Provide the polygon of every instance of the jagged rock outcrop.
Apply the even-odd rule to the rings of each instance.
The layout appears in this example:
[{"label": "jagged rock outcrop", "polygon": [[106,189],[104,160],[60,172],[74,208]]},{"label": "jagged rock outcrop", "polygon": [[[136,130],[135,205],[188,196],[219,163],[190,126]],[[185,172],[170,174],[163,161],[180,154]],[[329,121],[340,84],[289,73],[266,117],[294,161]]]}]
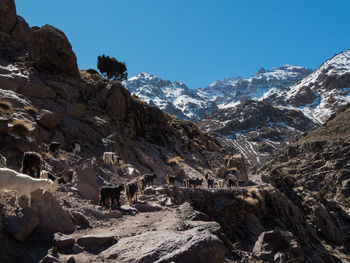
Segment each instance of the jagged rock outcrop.
[{"label": "jagged rock outcrop", "polygon": [[9,34],[11,33],[15,26],[17,21],[16,9],[15,5],[14,0],[5,0],[0,2],[0,32],[3,32]]},{"label": "jagged rock outcrop", "polygon": [[36,27],[32,28],[32,35],[31,39],[29,43],[29,47],[33,60],[35,66],[39,71],[51,73],[56,74],[65,74],[70,76],[75,77],[79,76],[79,73],[76,60],[76,57],[68,40],[63,32],[56,28],[49,25],[45,25],[40,28]]}]

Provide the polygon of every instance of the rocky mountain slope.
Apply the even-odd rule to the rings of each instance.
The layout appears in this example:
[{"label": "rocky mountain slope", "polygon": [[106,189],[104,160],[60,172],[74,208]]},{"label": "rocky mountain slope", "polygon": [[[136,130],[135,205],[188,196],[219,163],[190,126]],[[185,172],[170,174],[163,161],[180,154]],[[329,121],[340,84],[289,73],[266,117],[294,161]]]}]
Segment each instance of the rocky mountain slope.
[{"label": "rocky mountain slope", "polygon": [[305,219],[307,224],[317,226],[315,232],[317,239],[322,241],[325,249],[330,248],[329,243],[333,243],[332,249],[335,256],[339,253],[349,253],[350,223],[350,193],[349,189],[350,171],[350,154],[349,156],[350,144],[349,138],[350,111],[350,107],[344,107],[339,114],[327,122],[321,127],[286,147],[283,154],[278,156],[268,163],[258,172],[265,181],[269,181],[282,192],[289,197],[291,201],[306,213]]},{"label": "rocky mountain slope", "polygon": [[300,111],[283,107],[274,106],[263,101],[248,101],[240,103],[235,107],[218,110],[196,124],[202,129],[211,133],[222,141],[225,148],[233,152],[241,152],[247,161],[247,165],[253,170],[259,167],[267,161],[291,141],[295,140],[303,134],[318,127],[318,125],[310,120]]}]

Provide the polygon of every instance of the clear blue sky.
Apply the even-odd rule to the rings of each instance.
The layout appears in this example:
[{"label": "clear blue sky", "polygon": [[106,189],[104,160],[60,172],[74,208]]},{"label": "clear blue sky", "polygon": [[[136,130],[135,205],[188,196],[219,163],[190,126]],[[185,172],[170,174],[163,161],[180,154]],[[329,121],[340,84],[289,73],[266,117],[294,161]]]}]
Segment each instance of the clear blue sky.
[{"label": "clear blue sky", "polygon": [[203,87],[216,80],[226,77],[252,75],[261,67],[269,68],[288,64],[316,68],[326,59],[341,51],[350,48],[350,0],[344,0],[228,0],[84,0],[49,0],[15,0],[18,14],[24,17],[30,26],[50,24],[64,31],[70,41],[77,56],[79,69],[96,68],[97,56],[104,53],[127,63],[129,78],[142,71],[147,71],[165,79],[182,81],[191,88]]}]

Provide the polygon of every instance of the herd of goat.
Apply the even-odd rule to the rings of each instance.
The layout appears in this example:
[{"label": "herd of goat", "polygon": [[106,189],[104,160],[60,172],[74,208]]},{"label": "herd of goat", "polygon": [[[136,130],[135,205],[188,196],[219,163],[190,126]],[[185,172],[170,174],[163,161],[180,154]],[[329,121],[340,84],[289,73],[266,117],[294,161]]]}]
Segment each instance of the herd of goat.
[{"label": "herd of goat", "polygon": [[[18,207],[18,197],[22,195],[26,196],[28,200],[28,206],[31,206],[31,197],[30,193],[37,189],[43,189],[43,191],[54,192],[58,184],[64,184],[70,179],[56,176],[42,169],[44,162],[42,157],[39,153],[33,152],[25,152],[22,161],[22,167],[20,172],[7,168],[6,160],[5,156],[0,158],[0,192],[3,190],[12,190],[16,192],[16,199],[15,203]],[[112,208],[115,199],[120,207],[120,198],[121,192],[125,189],[126,195],[129,205],[132,205],[133,201],[137,201],[137,191],[143,194],[147,186],[153,186],[153,181],[157,176],[155,173],[151,174],[145,174],[141,176],[137,169],[130,168],[137,171],[137,178],[126,184],[122,184],[117,186],[102,186],[99,190],[99,205],[107,207],[106,201],[108,200]],[[120,158],[113,152],[105,152],[103,155],[103,160],[106,165],[113,165],[120,164]],[[200,187],[203,183],[203,179],[196,178],[184,179],[182,183],[185,187],[193,188]],[[225,185],[230,188],[237,185],[238,181],[234,177],[226,180],[222,179],[218,180],[218,185],[221,189]],[[60,143],[53,142],[48,146],[48,151],[54,155],[59,152]],[[166,181],[167,185],[174,185],[178,177],[174,175],[166,175]],[[211,178],[206,173],[205,178],[208,188],[213,188],[215,180]],[[72,149],[73,153],[78,154],[81,149],[80,145],[75,143]]]}]

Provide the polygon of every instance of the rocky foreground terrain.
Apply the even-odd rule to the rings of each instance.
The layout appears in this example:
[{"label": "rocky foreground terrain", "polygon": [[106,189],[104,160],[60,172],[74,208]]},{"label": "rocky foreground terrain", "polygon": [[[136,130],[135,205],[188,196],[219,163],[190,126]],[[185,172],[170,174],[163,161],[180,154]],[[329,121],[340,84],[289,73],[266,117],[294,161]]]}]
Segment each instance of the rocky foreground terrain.
[{"label": "rocky foreground terrain", "polygon": [[[31,207],[24,196],[19,199],[19,207],[15,205],[15,194],[10,191],[0,191],[0,262],[348,262],[350,258],[350,229],[348,192],[349,168],[349,109],[345,110],[321,127],[286,148],[285,152],[248,178],[245,165],[247,161],[239,155],[230,155],[216,139],[189,121],[181,121],[142,101],[117,82],[106,80],[97,74],[91,74],[78,69],[75,56],[64,33],[48,25],[30,28],[22,17],[17,16],[14,1],[8,0],[0,2],[0,154],[5,157],[9,168],[19,171],[23,152],[34,151],[43,154],[45,170],[68,179],[68,183],[60,185],[53,194],[37,190],[31,193]],[[142,173],[157,173],[154,185],[147,187],[144,194],[138,194],[138,201],[129,207],[124,191],[121,196],[121,207],[115,206],[107,208],[98,205],[99,186],[126,183],[140,175],[131,168],[136,168]],[[195,189],[182,187],[182,180],[191,177],[203,178],[206,173],[215,180],[214,188],[209,189],[204,185]],[[243,184],[231,188],[218,188],[217,181],[233,171]],[[105,151],[113,151],[122,159],[119,165],[105,165],[101,158]],[[53,155],[46,150],[51,141],[61,142],[59,154]],[[165,174],[177,174],[175,186],[165,186]],[[79,143],[82,149],[80,153],[72,153],[71,143]]]}]

